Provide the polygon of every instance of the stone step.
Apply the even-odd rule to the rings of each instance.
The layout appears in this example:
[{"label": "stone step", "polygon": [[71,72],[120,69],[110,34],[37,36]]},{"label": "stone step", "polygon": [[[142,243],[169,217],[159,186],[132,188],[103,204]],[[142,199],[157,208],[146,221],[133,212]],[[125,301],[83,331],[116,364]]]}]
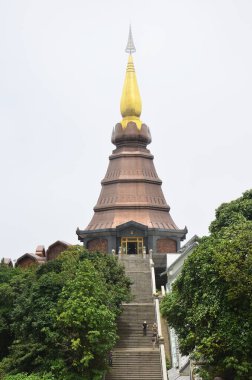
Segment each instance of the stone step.
[{"label": "stone step", "polygon": [[148,379],[153,380],[162,380],[161,374],[160,361],[159,351],[157,349],[150,351],[151,350],[145,351],[131,352],[126,350],[124,351],[115,351],[113,354],[113,366],[109,371],[106,376],[106,380],[111,380],[118,379],[125,380],[129,379],[140,380]]},{"label": "stone step", "polygon": [[131,286],[131,290],[133,297],[134,302],[144,302],[149,301],[149,303],[152,299],[151,275],[150,272],[132,272],[134,273],[130,273],[130,277],[133,283]]},{"label": "stone step", "polygon": [[[158,347],[153,349],[152,342],[152,332],[151,327],[155,320],[155,312],[152,294],[151,277],[149,259],[144,259],[139,256],[124,255],[121,261],[125,267],[126,273],[130,278],[132,282],[131,290],[133,295],[133,299],[131,303],[123,304],[123,309],[122,313],[118,319],[118,330],[119,340],[113,352],[113,365],[106,375],[106,380],[162,380],[160,360],[160,355]],[[142,324],[146,319],[148,326],[146,335],[143,334]]]},{"label": "stone step", "polygon": [[138,258],[132,258],[128,256],[124,256],[122,260],[120,260],[123,265],[124,265],[125,269],[126,272],[131,271],[135,271],[139,270],[144,271],[150,271],[150,267],[149,260]]}]

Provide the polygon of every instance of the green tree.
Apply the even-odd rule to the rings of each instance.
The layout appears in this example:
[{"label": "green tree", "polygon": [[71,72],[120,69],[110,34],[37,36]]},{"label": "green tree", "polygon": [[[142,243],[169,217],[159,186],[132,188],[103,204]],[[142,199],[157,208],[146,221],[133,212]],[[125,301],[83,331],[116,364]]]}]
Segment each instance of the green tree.
[{"label": "green tree", "polygon": [[15,295],[13,306],[10,312],[10,323],[9,327],[14,340],[9,347],[9,355],[2,360],[1,366],[8,372],[27,372],[38,371],[42,369],[47,369],[48,363],[56,354],[55,342],[59,334],[56,328],[56,324],[52,316],[54,310],[65,280],[61,274],[62,263],[57,261],[47,263],[42,267],[35,267],[20,271],[20,275],[14,277],[10,285]]},{"label": "green tree", "polygon": [[210,225],[209,229],[211,233],[218,233],[224,227],[226,227],[241,223],[241,222],[252,221],[252,189],[243,193],[242,197],[239,198],[228,203],[224,203],[217,208],[216,213],[216,217],[214,221]]},{"label": "green tree", "polygon": [[15,300],[17,293],[18,289],[18,284],[20,284],[24,281],[26,281],[27,273],[24,273],[17,268],[11,268],[3,264],[0,264],[0,360],[6,356],[9,352],[9,348],[13,341],[14,335],[10,327],[12,321],[11,316],[14,306]]},{"label": "green tree", "polygon": [[13,277],[14,271],[10,268],[5,265],[0,264],[0,360],[8,354],[8,348],[12,340],[12,336],[11,332],[9,328],[10,320],[10,312],[13,306],[14,296],[13,291],[10,285],[11,278]]},{"label": "green tree", "polygon": [[33,374],[29,375],[25,373],[18,373],[20,374],[13,375],[9,375],[5,376],[4,380],[54,380],[54,377],[50,374]]},{"label": "green tree", "polygon": [[211,235],[201,239],[199,245],[186,261],[181,274],[175,282],[171,293],[164,298],[161,307],[162,314],[167,317],[170,326],[174,327],[179,338],[181,353],[187,355],[191,353],[192,358],[203,362],[204,379],[212,379],[214,375],[219,375],[228,380],[252,379],[252,223],[251,219],[252,213],[252,191],[247,191],[243,196],[235,201],[221,205],[216,211],[216,219],[210,226]]},{"label": "green tree", "polygon": [[102,273],[95,269],[93,263],[88,260],[83,260],[80,264],[75,274],[75,278],[68,281],[64,287],[58,302],[57,319],[59,329],[64,332],[61,342],[65,362],[78,373],[86,378],[95,379],[100,379],[106,364],[106,355],[114,346],[117,338],[116,331],[116,315],[113,311],[114,307],[112,298],[108,290],[105,282]]},{"label": "green tree", "polygon": [[[56,259],[41,266],[15,272],[15,270],[7,275],[4,271],[0,272],[0,281],[2,276],[2,286],[8,289],[10,301],[6,310],[2,304],[0,308],[0,317],[6,318],[5,325],[8,337],[4,338],[0,374],[25,376],[21,373],[26,373],[32,375],[46,373],[52,373],[53,379],[68,380],[82,380],[99,378],[106,367],[108,350],[112,348],[116,340],[116,318],[120,311],[121,302],[129,299],[130,283],[116,259],[99,253],[91,254],[82,247],[78,246],[73,246]],[[121,291],[116,291],[119,286]]]}]

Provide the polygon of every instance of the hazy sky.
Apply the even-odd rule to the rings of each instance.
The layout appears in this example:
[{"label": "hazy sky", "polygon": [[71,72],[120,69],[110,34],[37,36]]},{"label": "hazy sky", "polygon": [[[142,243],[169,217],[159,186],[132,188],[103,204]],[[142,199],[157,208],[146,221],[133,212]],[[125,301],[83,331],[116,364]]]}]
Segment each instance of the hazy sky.
[{"label": "hazy sky", "polygon": [[110,139],[113,126],[121,120],[119,106],[127,59],[125,49],[130,21],[137,50],[134,58],[143,107],[141,119],[150,127],[153,141],[149,147],[155,158],[154,163],[159,176],[163,181],[163,190],[174,220],[180,228],[188,226],[188,236],[207,234],[209,225],[214,216],[214,210],[222,203],[239,197],[252,184],[252,113],[252,0],[129,0],[125,1],[71,0],[0,0],[0,115],[1,137],[0,142],[1,187],[0,208],[1,256],[16,258],[26,252],[34,252],[37,244],[49,245],[59,239],[74,243],[78,242],[75,232],[77,227],[85,228],[90,220],[101,188],[100,184],[108,165],[108,157],[113,148]]}]

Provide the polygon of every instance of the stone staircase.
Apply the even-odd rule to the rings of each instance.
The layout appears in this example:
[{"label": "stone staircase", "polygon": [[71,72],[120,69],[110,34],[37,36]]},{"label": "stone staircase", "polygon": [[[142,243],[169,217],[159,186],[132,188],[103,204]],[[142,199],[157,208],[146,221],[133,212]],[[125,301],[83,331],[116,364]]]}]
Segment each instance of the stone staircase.
[{"label": "stone staircase", "polygon": [[[151,328],[154,321],[155,323],[155,315],[154,304],[152,296],[151,275],[149,264],[149,259],[144,259],[140,256],[126,255],[120,260],[125,267],[126,274],[130,277],[133,283],[131,288],[133,296],[131,303],[123,305],[123,311],[118,322],[118,333],[120,338],[113,352],[113,365],[106,374],[106,380],[162,380],[160,360],[160,355],[158,347],[153,349],[151,338],[152,334]],[[145,336],[143,333],[142,324],[145,319],[149,327]]]}]

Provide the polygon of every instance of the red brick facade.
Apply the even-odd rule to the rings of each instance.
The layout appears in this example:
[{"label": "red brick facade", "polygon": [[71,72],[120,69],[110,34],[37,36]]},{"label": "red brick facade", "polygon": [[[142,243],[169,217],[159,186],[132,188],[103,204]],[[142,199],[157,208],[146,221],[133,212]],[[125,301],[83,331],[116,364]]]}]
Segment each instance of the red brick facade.
[{"label": "red brick facade", "polygon": [[98,239],[93,239],[88,242],[87,245],[88,250],[93,251],[108,252],[108,244],[107,239],[102,239],[96,238]]},{"label": "red brick facade", "polygon": [[165,239],[158,239],[156,245],[156,249],[157,253],[170,253],[177,252],[177,246],[176,241],[168,238],[163,238]]}]

